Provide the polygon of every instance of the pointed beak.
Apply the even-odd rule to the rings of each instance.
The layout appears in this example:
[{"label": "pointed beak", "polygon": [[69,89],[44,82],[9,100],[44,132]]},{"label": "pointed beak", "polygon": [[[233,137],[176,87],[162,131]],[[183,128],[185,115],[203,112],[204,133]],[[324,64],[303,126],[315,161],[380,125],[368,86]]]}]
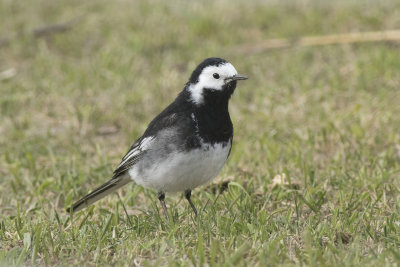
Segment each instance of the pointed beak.
[{"label": "pointed beak", "polygon": [[248,77],[237,74],[231,77],[226,78],[225,81],[228,83],[233,81],[242,80],[247,80],[248,78]]}]

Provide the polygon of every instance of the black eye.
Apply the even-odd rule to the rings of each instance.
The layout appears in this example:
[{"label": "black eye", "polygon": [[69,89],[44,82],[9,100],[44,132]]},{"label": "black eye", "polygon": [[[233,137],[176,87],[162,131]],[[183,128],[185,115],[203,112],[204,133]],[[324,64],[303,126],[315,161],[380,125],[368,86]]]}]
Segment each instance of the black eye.
[{"label": "black eye", "polygon": [[215,79],[219,79],[220,77],[218,73],[214,73],[213,76]]}]

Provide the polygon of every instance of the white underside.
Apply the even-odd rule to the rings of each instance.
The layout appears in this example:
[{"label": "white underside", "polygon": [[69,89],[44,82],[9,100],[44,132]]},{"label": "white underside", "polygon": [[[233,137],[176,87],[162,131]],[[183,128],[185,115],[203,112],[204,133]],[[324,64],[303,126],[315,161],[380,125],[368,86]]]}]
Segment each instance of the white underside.
[{"label": "white underside", "polygon": [[230,150],[231,143],[230,141],[224,144],[214,144],[216,145],[203,144],[201,148],[193,150],[189,152],[182,152],[170,154],[170,156],[160,162],[152,164],[144,170],[136,165],[129,170],[129,174],[132,180],[138,184],[158,191],[171,192],[177,192],[195,188],[200,185],[206,183],[216,177],[226,161]]}]

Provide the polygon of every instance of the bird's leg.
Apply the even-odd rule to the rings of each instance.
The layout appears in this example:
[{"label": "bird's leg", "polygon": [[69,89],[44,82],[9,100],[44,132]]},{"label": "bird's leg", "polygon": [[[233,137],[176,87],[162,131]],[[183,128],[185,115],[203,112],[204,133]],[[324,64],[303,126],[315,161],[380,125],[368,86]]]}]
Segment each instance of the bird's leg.
[{"label": "bird's leg", "polygon": [[189,189],[184,192],[185,196],[185,197],[188,201],[195,214],[195,217],[197,217],[197,211],[192,201],[191,200],[191,190]]},{"label": "bird's leg", "polygon": [[160,201],[162,207],[166,218],[167,218],[168,221],[169,219],[169,217],[166,205],[164,199],[165,201],[165,193],[161,191],[157,193],[157,196]]}]

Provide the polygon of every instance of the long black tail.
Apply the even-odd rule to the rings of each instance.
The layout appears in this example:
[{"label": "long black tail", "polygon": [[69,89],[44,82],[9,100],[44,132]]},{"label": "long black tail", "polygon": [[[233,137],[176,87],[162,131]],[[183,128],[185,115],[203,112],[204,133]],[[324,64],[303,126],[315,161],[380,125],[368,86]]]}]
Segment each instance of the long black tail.
[{"label": "long black tail", "polygon": [[85,196],[81,199],[73,204],[72,207],[67,208],[68,213],[72,212],[76,212],[82,209],[87,207],[104,197],[130,182],[132,180],[128,177],[124,176],[120,176],[111,179],[107,182],[97,188],[87,195]]}]

